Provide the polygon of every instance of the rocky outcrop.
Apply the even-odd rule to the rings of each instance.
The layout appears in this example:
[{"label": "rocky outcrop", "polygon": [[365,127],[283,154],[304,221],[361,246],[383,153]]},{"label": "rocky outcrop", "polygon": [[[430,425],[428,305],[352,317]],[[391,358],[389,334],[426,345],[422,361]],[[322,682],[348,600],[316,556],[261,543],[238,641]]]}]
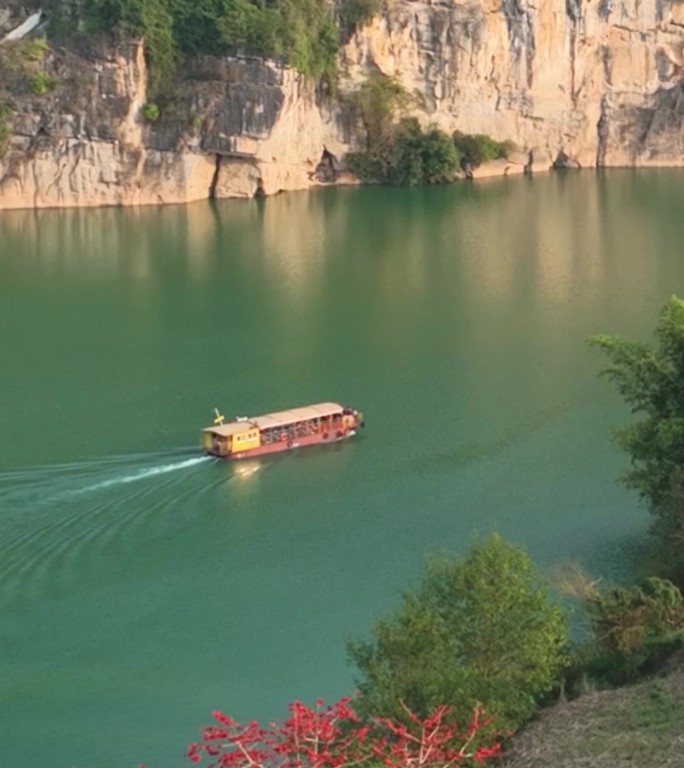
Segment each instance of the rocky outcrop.
[{"label": "rocky outcrop", "polygon": [[128,205],[187,202],[212,197],[252,196],[312,186],[323,151],[342,157],[346,149],[333,116],[321,107],[313,84],[290,68],[257,59],[199,59],[180,79],[172,102],[165,104],[160,121],[149,124],[142,116],[146,98],[146,67],[141,43],[133,43],[110,50],[103,48],[83,58],[62,51],[48,62],[49,70],[59,85],[50,93],[39,96],[19,89],[13,93],[12,138],[5,156],[0,159],[0,208]]},{"label": "rocky outcrop", "polygon": [[[435,123],[448,132],[483,133],[518,145],[514,157],[474,171],[473,177],[564,167],[679,165],[684,164],[684,1],[662,0],[647,4],[637,0],[465,0],[387,0],[381,14],[347,41],[340,58],[340,92],[353,90],[371,69],[398,77],[415,100],[412,110],[424,123]],[[161,106],[161,119],[148,123],[141,112],[147,100],[145,60],[139,42],[111,48],[103,45],[80,52],[56,51],[42,65],[58,86],[44,94],[0,77],[0,102],[12,106],[9,147],[0,160],[0,208],[185,202],[210,197],[253,196],[347,180],[342,157],[361,137],[342,107],[344,98],[333,102],[322,98],[311,81],[276,62],[244,58],[200,58],[184,69],[172,99]],[[0,34],[26,18],[38,5],[27,0],[0,0]]]}]

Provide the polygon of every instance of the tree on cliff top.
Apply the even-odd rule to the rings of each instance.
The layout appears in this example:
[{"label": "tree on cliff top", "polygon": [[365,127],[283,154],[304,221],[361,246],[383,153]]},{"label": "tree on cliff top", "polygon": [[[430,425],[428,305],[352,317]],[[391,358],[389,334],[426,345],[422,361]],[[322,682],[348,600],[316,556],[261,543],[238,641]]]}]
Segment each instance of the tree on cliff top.
[{"label": "tree on cliff top", "polygon": [[594,336],[588,341],[608,355],[611,364],[602,372],[614,385],[634,414],[640,414],[642,418],[624,429],[616,430],[615,434],[618,444],[631,456],[632,466],[622,477],[626,485],[637,490],[656,517],[654,532],[660,537],[662,554],[668,562],[663,572],[668,572],[680,585],[684,580],[684,302],[674,295],[662,308],[655,331],[656,343],[654,347],[617,336],[603,335]]},{"label": "tree on cliff top", "polygon": [[153,87],[169,79],[173,73],[179,56],[183,54],[223,54],[231,52],[243,52],[281,58],[304,74],[331,80],[334,75],[339,44],[337,31],[334,25],[331,5],[325,0],[273,0],[264,3],[259,0],[84,0],[82,12],[90,30],[110,30],[118,28],[126,34],[144,37],[146,53],[152,66]]},{"label": "tree on cliff top", "polygon": [[417,589],[404,595],[400,608],[374,625],[370,642],[351,642],[348,647],[349,656],[361,672],[359,709],[366,715],[402,718],[400,701],[422,716],[440,702],[454,706],[456,717],[466,717],[475,702],[481,702],[487,711],[496,713],[495,728],[515,728],[533,713],[538,697],[552,689],[558,672],[565,662],[566,628],[560,609],[552,603],[542,579],[528,556],[519,548],[494,535],[485,542],[476,545],[458,562],[445,556],[429,559],[423,580]]}]

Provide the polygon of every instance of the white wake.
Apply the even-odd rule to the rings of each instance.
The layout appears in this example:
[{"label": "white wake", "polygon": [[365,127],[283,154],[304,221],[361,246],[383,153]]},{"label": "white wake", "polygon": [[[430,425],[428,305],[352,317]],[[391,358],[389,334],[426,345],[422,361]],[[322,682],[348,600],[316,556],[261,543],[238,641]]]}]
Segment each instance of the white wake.
[{"label": "white wake", "polygon": [[151,477],[176,471],[194,466],[213,459],[209,456],[201,456],[165,465],[150,468],[128,475],[113,478],[88,486],[77,491],[74,493],[81,493],[90,492],[122,484],[126,484],[143,480]]}]

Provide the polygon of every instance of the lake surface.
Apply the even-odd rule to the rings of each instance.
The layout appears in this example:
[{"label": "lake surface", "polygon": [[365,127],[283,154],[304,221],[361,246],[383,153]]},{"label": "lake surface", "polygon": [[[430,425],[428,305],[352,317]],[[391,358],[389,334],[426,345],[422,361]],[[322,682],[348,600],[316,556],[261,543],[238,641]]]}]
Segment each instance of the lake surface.
[{"label": "lake surface", "polygon": [[[630,575],[649,517],[614,480],[626,462],[610,441],[610,429],[623,423],[628,414],[607,383],[595,377],[603,361],[583,340],[600,331],[649,339],[659,309],[671,294],[684,291],[683,173],[614,171],[508,179],[430,189],[330,189],[253,201],[135,210],[0,212],[0,762],[9,768],[121,768],[144,763],[151,768],[183,764],[182,753],[215,707],[242,718],[279,718],[290,700],[333,699],[353,690],[353,670],[345,663],[345,640],[362,635],[420,573],[425,554],[443,549],[458,553],[494,528],[525,547],[543,568],[576,557],[595,574],[617,579]],[[229,464],[200,456],[197,435],[217,407],[228,416],[253,414],[334,399],[364,410],[368,428],[354,440],[272,458]]]}]

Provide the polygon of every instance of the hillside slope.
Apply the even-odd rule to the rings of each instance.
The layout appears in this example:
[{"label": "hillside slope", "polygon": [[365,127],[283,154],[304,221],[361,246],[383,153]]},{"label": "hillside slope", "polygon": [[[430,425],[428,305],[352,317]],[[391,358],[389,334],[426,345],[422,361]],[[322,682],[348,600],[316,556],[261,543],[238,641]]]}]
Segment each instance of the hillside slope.
[{"label": "hillside slope", "polygon": [[586,694],[571,702],[558,704],[544,711],[538,720],[517,736],[506,762],[506,768],[681,768],[684,764],[684,667],[679,667],[663,677],[654,678],[629,687]]}]

